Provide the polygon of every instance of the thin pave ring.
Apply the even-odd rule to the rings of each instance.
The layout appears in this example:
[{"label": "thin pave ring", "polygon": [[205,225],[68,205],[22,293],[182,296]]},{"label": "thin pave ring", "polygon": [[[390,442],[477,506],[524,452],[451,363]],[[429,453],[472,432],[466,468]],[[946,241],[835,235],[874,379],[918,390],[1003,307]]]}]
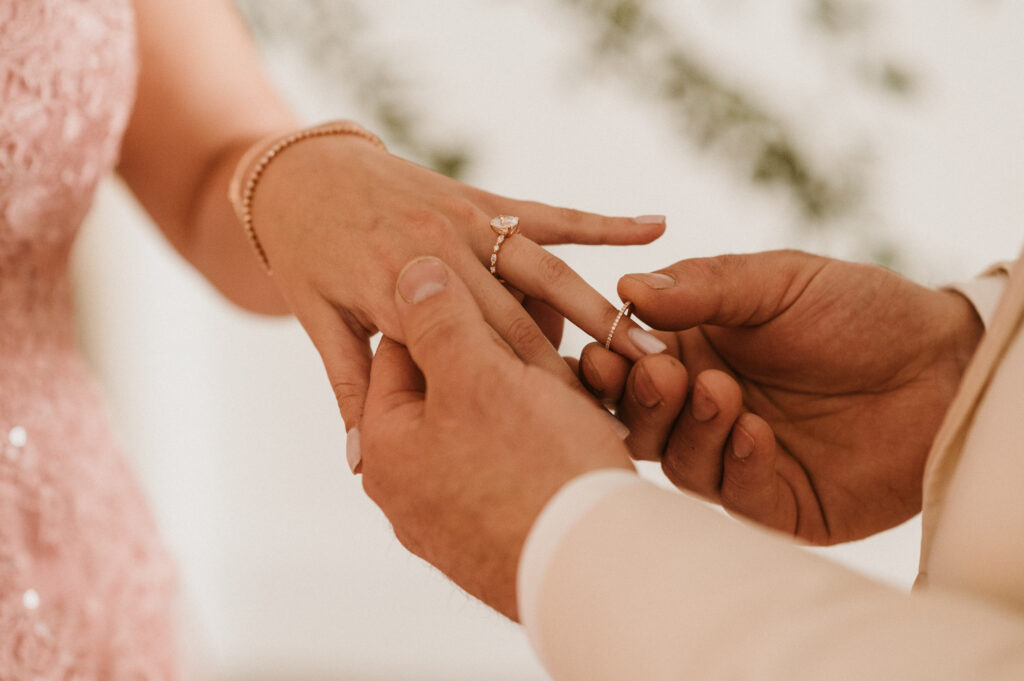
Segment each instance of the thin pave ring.
[{"label": "thin pave ring", "polygon": [[633,303],[627,300],[619,311],[616,317],[605,341],[604,346],[606,350],[610,350],[613,338],[619,324],[624,317],[628,317],[632,314],[631,310]]},{"label": "thin pave ring", "polygon": [[497,263],[500,250],[504,242],[509,238],[520,232],[519,227],[519,218],[515,216],[500,215],[491,220],[490,226],[497,236],[496,241],[491,253],[489,267],[489,272],[501,281],[500,277],[497,273]]}]

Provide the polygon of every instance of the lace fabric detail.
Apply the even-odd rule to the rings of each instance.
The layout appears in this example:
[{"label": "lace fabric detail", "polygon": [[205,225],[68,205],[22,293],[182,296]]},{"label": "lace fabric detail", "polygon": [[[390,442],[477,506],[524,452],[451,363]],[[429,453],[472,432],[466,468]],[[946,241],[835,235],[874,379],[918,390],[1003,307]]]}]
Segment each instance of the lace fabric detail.
[{"label": "lace fabric detail", "polygon": [[43,254],[71,241],[88,208],[97,182],[113,166],[131,107],[136,75],[133,20],[130,6],[122,0],[1,0],[0,5],[0,145],[0,267],[33,255]]},{"label": "lace fabric detail", "polygon": [[102,399],[75,346],[67,268],[71,245],[100,179],[113,168],[133,101],[136,72],[134,21],[129,0],[0,0],[0,681],[164,681],[178,677],[173,621],[175,573],[143,498],[109,428]]}]

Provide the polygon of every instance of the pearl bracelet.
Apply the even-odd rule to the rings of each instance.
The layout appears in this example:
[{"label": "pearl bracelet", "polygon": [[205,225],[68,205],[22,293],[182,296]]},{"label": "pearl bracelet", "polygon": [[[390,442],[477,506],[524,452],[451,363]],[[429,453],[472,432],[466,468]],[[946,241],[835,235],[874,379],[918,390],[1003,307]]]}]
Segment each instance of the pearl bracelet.
[{"label": "pearl bracelet", "polygon": [[363,138],[386,152],[386,147],[378,137],[358,124],[350,121],[333,121],[313,127],[301,129],[283,136],[275,135],[252,146],[238,163],[231,181],[229,192],[229,198],[252,246],[268,274],[272,273],[268,257],[258,237],[253,223],[252,208],[255,192],[261,177],[275,157],[289,147],[301,141],[312,138],[336,135],[352,135]]}]

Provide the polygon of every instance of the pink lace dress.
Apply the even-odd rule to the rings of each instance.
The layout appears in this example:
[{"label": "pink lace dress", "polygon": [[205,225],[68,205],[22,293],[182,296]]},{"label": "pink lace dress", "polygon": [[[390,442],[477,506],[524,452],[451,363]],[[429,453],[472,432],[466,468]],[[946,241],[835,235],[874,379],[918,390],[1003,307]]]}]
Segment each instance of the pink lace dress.
[{"label": "pink lace dress", "polygon": [[112,169],[133,100],[136,65],[133,18],[129,0],[0,0],[0,681],[118,681],[177,678],[173,624],[175,574],[143,498],[110,432],[101,398],[75,344],[69,291],[68,259],[72,241],[88,209],[98,180]]}]

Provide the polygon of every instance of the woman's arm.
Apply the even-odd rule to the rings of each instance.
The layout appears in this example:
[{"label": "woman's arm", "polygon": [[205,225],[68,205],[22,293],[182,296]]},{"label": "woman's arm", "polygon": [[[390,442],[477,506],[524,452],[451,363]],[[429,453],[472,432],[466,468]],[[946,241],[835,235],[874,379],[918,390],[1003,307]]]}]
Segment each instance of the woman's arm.
[{"label": "woman's arm", "polygon": [[[403,340],[394,320],[393,288],[401,265],[419,255],[443,255],[470,285],[490,325],[520,357],[575,384],[576,378],[528,313],[486,269],[496,238],[488,223],[499,214],[520,216],[522,232],[501,247],[497,274],[529,298],[540,299],[596,338],[604,339],[618,310],[541,244],[644,244],[664,231],[664,218],[611,218],[502,197],[463,184],[386,153],[364,139],[349,134],[318,137],[289,145],[264,169],[252,202],[253,225],[273,269],[272,279],[264,273],[226,199],[232,171],[247,149],[268,135],[295,130],[295,119],[267,82],[240,19],[227,0],[137,0],[141,65],[138,103],[125,141],[121,173],[177,249],[230,299],[254,311],[295,313],[317,347],[332,378],[343,416],[350,427],[358,422],[369,373],[369,336],[377,330]],[[625,319],[613,349],[635,360],[663,345]]]},{"label": "woman's arm", "polygon": [[174,247],[229,299],[247,309],[267,313],[285,313],[289,310],[273,282],[257,262],[226,198],[229,181],[236,164],[249,146],[267,135],[297,127],[296,119],[268,82],[240,16],[228,0],[136,0],[140,65],[138,96],[125,138],[119,172]]}]

